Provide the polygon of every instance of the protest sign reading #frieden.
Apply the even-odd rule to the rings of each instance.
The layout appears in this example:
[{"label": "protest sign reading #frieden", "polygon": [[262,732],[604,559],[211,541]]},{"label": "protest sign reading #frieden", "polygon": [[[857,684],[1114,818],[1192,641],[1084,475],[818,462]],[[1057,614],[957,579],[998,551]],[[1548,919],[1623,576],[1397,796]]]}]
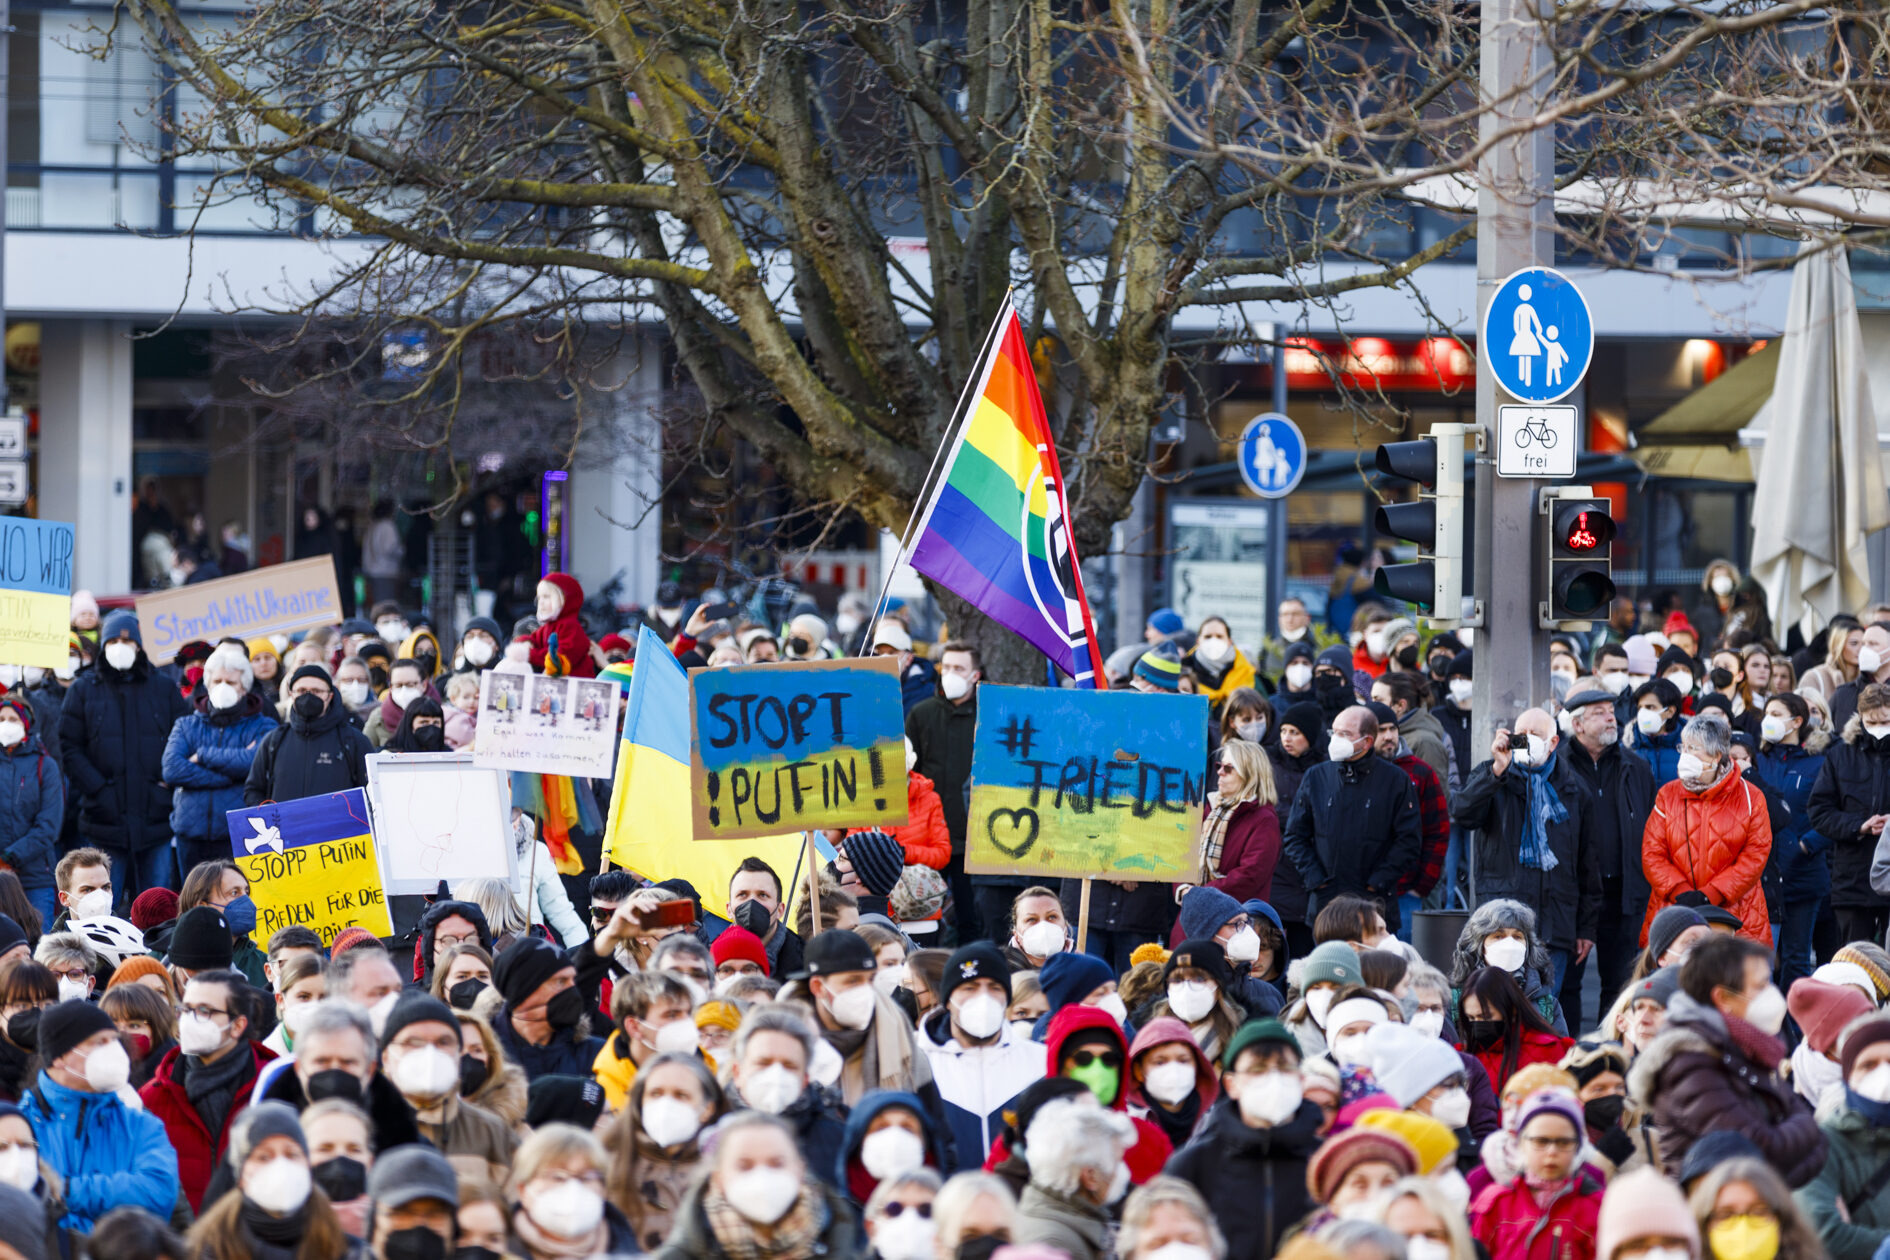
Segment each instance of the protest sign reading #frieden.
[{"label": "protest sign reading #frieden", "polygon": [[69,650],[71,573],[75,531],[70,523],[22,518],[0,518],[0,662],[53,669],[65,666]]},{"label": "protest sign reading #frieden", "polygon": [[1194,877],[1206,784],[1206,698],[1195,696],[983,685],[979,689],[964,869],[974,873],[1174,881]]},{"label": "protest sign reading #frieden", "polygon": [[896,658],[863,658],[696,670],[691,673],[691,783],[695,837],[700,840],[768,836],[812,828],[903,825],[908,817],[903,718]]},{"label": "protest sign reading #frieden", "polygon": [[332,557],[324,556],[258,568],[239,575],[142,595],[135,602],[145,651],[154,664],[168,664],[183,645],[198,640],[214,644],[225,636],[245,639],[337,622],[342,614]]},{"label": "protest sign reading #frieden", "polygon": [[391,936],[392,928],[364,791],[354,790],[230,811],[226,814],[235,863],[248,880],[257,909],[257,937],[265,941],[282,927],[301,924],[317,932],[326,945],[345,927],[360,926],[381,937]]}]

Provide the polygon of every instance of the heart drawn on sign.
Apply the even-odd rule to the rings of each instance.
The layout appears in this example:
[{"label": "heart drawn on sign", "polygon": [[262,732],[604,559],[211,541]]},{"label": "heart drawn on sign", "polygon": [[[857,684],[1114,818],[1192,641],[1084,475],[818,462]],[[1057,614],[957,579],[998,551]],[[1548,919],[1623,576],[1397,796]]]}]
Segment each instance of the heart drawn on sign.
[{"label": "heart drawn on sign", "polygon": [[[1013,809],[993,809],[987,820],[987,835],[993,845],[1002,853],[1011,858],[1021,858],[1035,845],[1039,832],[1039,820],[1035,811],[1029,808]],[[999,838],[998,831],[1001,818],[1008,823],[1008,833],[1015,838],[1015,843],[1009,843]]]}]

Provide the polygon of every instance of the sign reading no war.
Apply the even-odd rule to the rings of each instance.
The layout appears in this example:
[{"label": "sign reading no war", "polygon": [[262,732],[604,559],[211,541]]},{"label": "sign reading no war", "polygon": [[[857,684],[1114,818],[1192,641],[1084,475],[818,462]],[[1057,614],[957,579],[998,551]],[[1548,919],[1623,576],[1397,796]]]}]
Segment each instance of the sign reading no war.
[{"label": "sign reading no war", "polygon": [[903,824],[907,819],[903,716],[896,659],[869,658],[699,670],[691,674],[691,779],[696,839],[725,839],[766,836],[813,828]]},{"label": "sign reading no war", "polygon": [[136,605],[145,652],[155,664],[168,664],[182,646],[198,639],[212,644],[228,635],[246,639],[338,622],[343,615],[331,556],[324,556],[259,568],[242,574],[139,596]]},{"label": "sign reading no war", "polygon": [[75,531],[70,523],[10,517],[0,519],[0,663],[53,668],[63,667],[67,662],[70,616],[71,570]]},{"label": "sign reading no war", "polygon": [[1196,696],[985,685],[979,688],[964,869],[974,873],[1175,881],[1195,874],[1206,779],[1206,699]]}]

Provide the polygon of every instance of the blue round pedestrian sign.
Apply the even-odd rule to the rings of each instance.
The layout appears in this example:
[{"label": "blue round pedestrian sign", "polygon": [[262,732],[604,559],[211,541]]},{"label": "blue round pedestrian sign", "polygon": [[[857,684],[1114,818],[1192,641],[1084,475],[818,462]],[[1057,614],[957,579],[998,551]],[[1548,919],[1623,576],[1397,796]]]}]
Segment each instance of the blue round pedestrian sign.
[{"label": "blue round pedestrian sign", "polygon": [[1248,423],[1240,439],[1238,465],[1244,481],[1255,494],[1268,498],[1282,498],[1297,487],[1306,470],[1307,448],[1303,435],[1294,422],[1284,414],[1272,412],[1258,415]]},{"label": "blue round pedestrian sign", "polygon": [[1556,402],[1572,392],[1584,377],[1593,358],[1594,326],[1587,302],[1571,278],[1549,267],[1530,267],[1515,272],[1501,284],[1486,310],[1479,343],[1481,355],[1500,387],[1519,402],[1541,404]]}]

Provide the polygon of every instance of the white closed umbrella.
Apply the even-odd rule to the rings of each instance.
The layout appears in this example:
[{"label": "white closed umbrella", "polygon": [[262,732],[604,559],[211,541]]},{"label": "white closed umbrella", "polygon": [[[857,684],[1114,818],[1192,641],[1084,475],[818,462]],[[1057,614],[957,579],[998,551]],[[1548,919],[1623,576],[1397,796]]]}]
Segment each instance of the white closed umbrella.
[{"label": "white closed umbrella", "polygon": [[1857,309],[1846,252],[1838,248],[1804,254],[1796,264],[1774,388],[1767,407],[1767,430],[1754,493],[1752,571],[1768,592],[1772,621],[1781,640],[1791,623],[1799,623],[1808,642],[1839,612],[1857,612],[1871,597],[1866,538],[1890,525],[1890,515]]}]

